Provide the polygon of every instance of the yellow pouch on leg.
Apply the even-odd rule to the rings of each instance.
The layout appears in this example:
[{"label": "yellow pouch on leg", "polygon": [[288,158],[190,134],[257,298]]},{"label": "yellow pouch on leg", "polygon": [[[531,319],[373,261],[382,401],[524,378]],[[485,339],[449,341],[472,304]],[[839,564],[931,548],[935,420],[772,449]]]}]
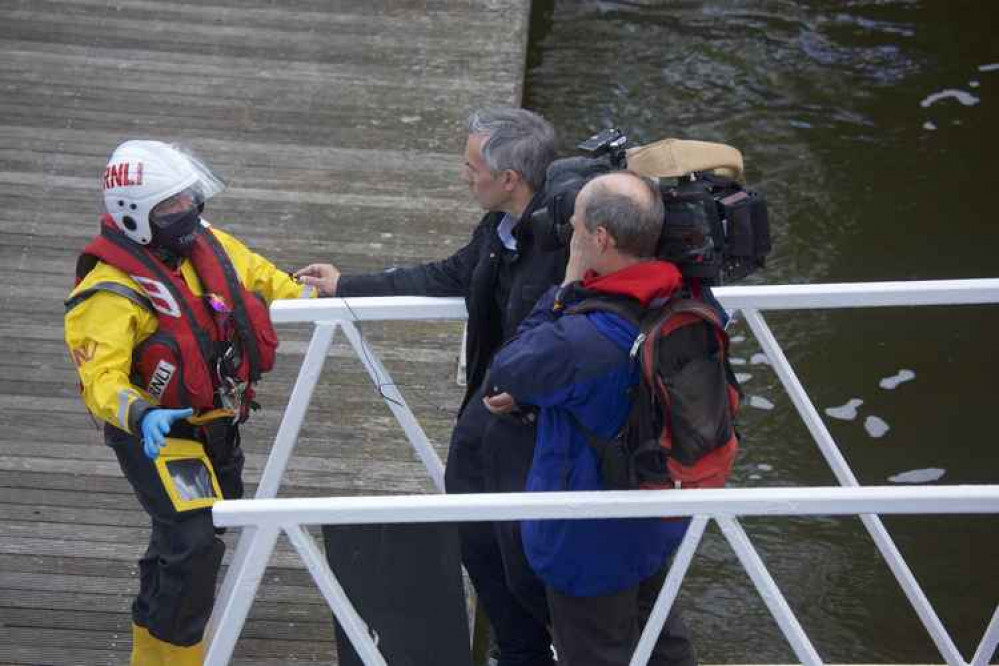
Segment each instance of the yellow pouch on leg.
[{"label": "yellow pouch on leg", "polygon": [[176,510],[181,512],[209,507],[222,496],[215,472],[202,444],[193,440],[168,438],[155,461],[155,465],[164,486]]}]

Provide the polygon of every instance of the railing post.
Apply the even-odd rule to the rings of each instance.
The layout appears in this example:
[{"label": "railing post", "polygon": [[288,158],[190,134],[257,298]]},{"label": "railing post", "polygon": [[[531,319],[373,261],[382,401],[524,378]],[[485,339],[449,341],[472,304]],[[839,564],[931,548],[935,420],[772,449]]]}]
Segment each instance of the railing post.
[{"label": "railing post", "polygon": [[[315,388],[317,384],[336,329],[336,323],[318,322],[316,326],[286,408],[255,495],[256,499],[276,497],[283,474],[296,442]],[[221,631],[222,614],[219,609],[228,607],[236,590],[237,580],[244,568],[251,565],[249,554],[256,527],[247,527],[242,530],[218,595],[214,609],[205,633],[207,645],[211,646],[215,640],[216,633]],[[237,636],[242,627],[241,623],[235,630]]]},{"label": "railing post", "polygon": [[403,429],[415,452],[426,468],[438,492],[444,492],[444,466],[439,456],[376,353],[371,348],[352,322],[343,321],[342,325],[344,332],[358,356],[364,365],[373,383]]},{"label": "railing post", "polygon": [[247,544],[243,561],[238,565],[231,563],[229,573],[233,575],[232,593],[216,604],[213,615],[217,617],[217,630],[209,643],[205,660],[205,666],[224,666],[229,663],[237,640],[241,632],[274,547],[279,532],[278,528],[271,526],[245,527],[240,538],[246,540]]},{"label": "railing post", "polygon": [[[841,485],[857,487],[859,483],[806,392],[771,330],[760,313],[754,309],[743,309],[746,320],[808,429]],[[878,516],[861,514],[860,518],[945,661],[951,666],[963,666],[965,662],[958,649]]]},{"label": "railing post", "polygon": [[366,666],[387,666],[384,658],[379,651],[376,644],[377,637],[372,635],[370,628],[359,615],[336,578],[312,537],[306,533],[300,525],[287,525],[283,528],[306,565],[340,624],[347,634],[357,654]]},{"label": "railing post", "polygon": [[728,516],[714,516],[717,522],[755,586],[801,663],[807,666],[820,665],[822,661],[752,544],[747,535],[735,518]]},{"label": "railing post", "polygon": [[318,322],[316,326],[276,436],[274,445],[271,450],[260,480],[255,497],[259,499],[276,497],[285,469],[295,445],[313,394],[317,385],[337,327],[338,322]]},{"label": "railing post", "polygon": [[646,666],[665,623],[694,554],[702,538],[708,519],[703,516],[697,516],[691,520],[685,535],[675,555],[669,572],[643,630],[641,637],[630,662],[630,666]]},{"label": "railing post", "polygon": [[[841,285],[819,285],[829,293],[817,299],[802,286],[757,288],[721,288],[717,294],[724,304],[729,297],[743,313],[791,398],[842,486],[859,485],[757,308],[797,309],[802,308],[999,302],[999,280],[970,280],[933,283],[897,283]],[[280,322],[316,321],[316,328],[258,488],[257,498],[275,497],[337,326],[341,327],[439,489],[443,491],[443,466],[439,457],[377,356],[345,314],[314,302],[290,301]],[[280,531],[275,522],[244,527],[205,639],[209,646],[205,664],[220,666],[229,661]],[[732,515],[726,513],[714,517],[801,661],[806,664],[822,663],[743,529]],[[313,540],[297,523],[283,526],[345,628],[366,664],[385,664],[363,621],[356,613]],[[948,664],[964,666],[964,661],[877,515],[859,515]],[[646,663],[707,524],[706,516],[695,516],[653,609],[631,663],[635,666]],[[401,318],[426,318],[428,304],[407,299],[405,304],[388,299],[385,304],[365,304],[366,317],[382,320],[402,311]],[[976,652],[972,666],[985,666],[999,643],[999,611],[998,607]],[[446,319],[460,317],[454,303],[441,312]],[[728,511],[728,505],[716,510]]]},{"label": "railing post", "polygon": [[988,666],[993,655],[995,655],[997,647],[999,647],[999,606],[997,606],[980,644],[971,662],[971,666]]}]

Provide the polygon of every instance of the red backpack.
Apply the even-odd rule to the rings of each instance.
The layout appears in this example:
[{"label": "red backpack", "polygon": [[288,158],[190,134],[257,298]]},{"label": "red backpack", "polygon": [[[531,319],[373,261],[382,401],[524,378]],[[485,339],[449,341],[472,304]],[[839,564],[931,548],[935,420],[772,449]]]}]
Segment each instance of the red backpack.
[{"label": "red backpack", "polygon": [[622,430],[610,440],[599,437],[577,422],[598,455],[606,489],[716,488],[724,486],[730,474],[738,448],[738,437],[733,424],[738,409],[741,392],[728,358],[729,341],[718,312],[704,302],[690,298],[673,298],[660,308],[640,308],[635,301],[594,296],[566,309],[568,314],[607,311],[620,315],[638,326],[640,333],[631,351],[631,359],[640,365],[641,378],[633,390],[632,406]]}]

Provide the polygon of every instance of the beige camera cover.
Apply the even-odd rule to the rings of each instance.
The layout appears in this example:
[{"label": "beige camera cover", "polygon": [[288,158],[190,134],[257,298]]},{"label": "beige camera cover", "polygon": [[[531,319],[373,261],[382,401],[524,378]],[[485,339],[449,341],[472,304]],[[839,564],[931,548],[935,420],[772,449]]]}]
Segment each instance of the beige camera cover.
[{"label": "beige camera cover", "polygon": [[718,175],[738,180],[743,178],[743,160],[741,152],[734,147],[718,143],[668,138],[647,145],[631,148],[626,151],[627,168],[641,175],[660,178],[677,177],[695,171],[711,171]]}]

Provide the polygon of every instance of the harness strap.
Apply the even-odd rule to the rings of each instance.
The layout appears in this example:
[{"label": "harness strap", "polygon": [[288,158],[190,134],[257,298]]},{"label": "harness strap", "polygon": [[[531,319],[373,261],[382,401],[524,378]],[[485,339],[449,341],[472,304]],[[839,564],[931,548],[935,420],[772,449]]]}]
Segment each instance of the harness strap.
[{"label": "harness strap", "polygon": [[241,288],[240,280],[231,261],[218,239],[212,233],[201,234],[223,270],[229,298],[233,306],[233,316],[236,326],[240,343],[245,349],[249,362],[249,382],[254,383],[260,380],[261,374],[260,370],[261,360],[256,338],[247,311]]},{"label": "harness strap", "polygon": [[145,308],[155,315],[156,312],[149,299],[137,291],[131,288],[116,282],[105,281],[97,283],[93,286],[77,294],[65,302],[65,312],[69,312],[84,301],[99,292],[104,291],[113,293],[123,297],[136,304]]},{"label": "harness strap", "polygon": [[179,291],[173,281],[156,261],[151,258],[144,250],[137,249],[134,243],[122,232],[107,225],[102,225],[101,234],[120,249],[125,251],[137,260],[159,280],[171,293],[183,312],[184,317],[193,334],[206,368],[210,369],[213,355],[211,341],[208,333],[199,325],[187,299]]}]

